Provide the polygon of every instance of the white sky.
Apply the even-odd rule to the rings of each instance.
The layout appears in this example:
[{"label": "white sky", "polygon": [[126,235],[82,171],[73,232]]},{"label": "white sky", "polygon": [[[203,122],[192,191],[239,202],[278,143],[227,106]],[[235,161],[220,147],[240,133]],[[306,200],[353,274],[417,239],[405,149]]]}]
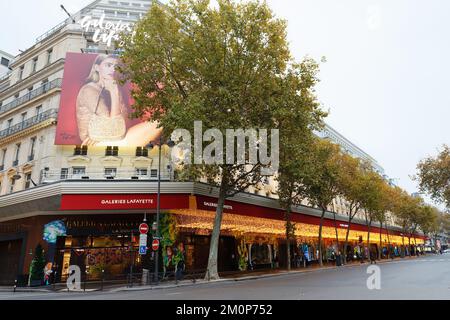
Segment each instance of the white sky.
[{"label": "white sky", "polygon": [[[450,96],[448,91],[450,71],[450,1],[442,0],[294,0],[267,0],[275,13],[288,21],[288,35],[294,57],[300,59],[307,54],[319,60],[321,56],[326,56],[327,62],[321,66],[321,82],[318,88],[319,99],[331,113],[327,120],[330,125],[372,156],[383,166],[390,177],[397,178],[396,182],[410,192],[416,192],[416,185],[408,176],[414,174],[417,162],[424,157],[436,153],[443,143],[450,144]],[[47,31],[67,17],[58,5],[63,4],[72,14],[91,2],[91,0],[0,0],[2,10],[0,14],[0,49],[16,55],[33,44],[36,38]]]}]

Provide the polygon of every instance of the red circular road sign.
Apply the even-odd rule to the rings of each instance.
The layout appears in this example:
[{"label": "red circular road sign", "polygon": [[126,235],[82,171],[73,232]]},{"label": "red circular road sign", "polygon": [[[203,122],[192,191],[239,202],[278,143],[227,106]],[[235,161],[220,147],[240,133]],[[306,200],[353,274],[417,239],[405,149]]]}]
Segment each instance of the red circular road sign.
[{"label": "red circular road sign", "polygon": [[160,241],[158,239],[154,239],[152,242],[152,248],[155,252],[156,251],[159,249]]},{"label": "red circular road sign", "polygon": [[149,226],[145,223],[141,223],[143,224],[140,224],[139,229],[140,233],[143,234],[147,234],[149,230]]}]

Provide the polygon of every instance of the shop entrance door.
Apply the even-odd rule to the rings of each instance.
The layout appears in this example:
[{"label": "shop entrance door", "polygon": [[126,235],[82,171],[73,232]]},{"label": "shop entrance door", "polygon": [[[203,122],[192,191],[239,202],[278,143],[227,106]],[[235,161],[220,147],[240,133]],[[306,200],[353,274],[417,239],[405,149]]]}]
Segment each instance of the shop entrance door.
[{"label": "shop entrance door", "polygon": [[220,237],[219,247],[218,266],[218,272],[225,271],[234,271],[238,269],[236,257],[236,245],[234,237]]},{"label": "shop entrance door", "polygon": [[17,240],[3,241],[0,242],[0,285],[13,285],[16,278],[21,272],[19,269],[19,265],[22,245],[22,239]]}]

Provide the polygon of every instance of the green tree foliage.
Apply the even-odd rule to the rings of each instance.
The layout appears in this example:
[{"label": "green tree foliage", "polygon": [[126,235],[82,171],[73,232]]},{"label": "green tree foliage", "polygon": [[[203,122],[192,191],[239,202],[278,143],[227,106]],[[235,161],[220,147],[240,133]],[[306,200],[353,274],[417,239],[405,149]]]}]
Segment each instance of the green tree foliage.
[{"label": "green tree foliage", "polygon": [[[274,129],[279,127],[278,110],[286,105],[293,106],[299,95],[291,85],[301,83],[301,64],[296,64],[292,59],[286,38],[286,22],[276,18],[266,4],[255,1],[240,3],[229,0],[220,0],[214,9],[207,0],[177,0],[163,6],[153,4],[147,15],[137,24],[134,35],[123,36],[123,65],[119,68],[124,80],[131,80],[135,85],[132,95],[135,101],[134,116],[139,117],[150,114],[163,127],[165,135],[169,136],[174,129],[181,128],[189,130],[193,136],[194,121],[202,121],[204,130],[211,128],[218,128],[224,137],[226,129],[249,128]],[[212,185],[218,187],[218,200],[211,240],[207,274],[208,279],[219,279],[217,267],[219,237],[225,199],[251,186],[260,183],[262,179],[260,170],[263,164],[206,164],[191,166],[186,165],[183,169],[189,171],[192,178],[204,177]],[[316,117],[317,107],[305,111],[305,121]]]},{"label": "green tree foliage", "polygon": [[431,198],[439,203],[444,203],[450,210],[450,146],[444,145],[442,151],[435,157],[429,157],[419,162],[417,166],[418,172],[417,176],[415,178],[419,183],[419,188],[421,192],[425,192],[429,194]]},{"label": "green tree foliage", "polygon": [[303,176],[302,183],[303,193],[312,205],[321,209],[321,214],[318,239],[319,245],[319,262],[321,266],[323,265],[322,256],[322,231],[325,214],[329,205],[331,205],[334,198],[340,194],[339,184],[339,180],[342,164],[342,153],[339,146],[328,141],[324,140],[316,140],[313,150],[310,155],[310,161],[311,167],[310,174]]}]

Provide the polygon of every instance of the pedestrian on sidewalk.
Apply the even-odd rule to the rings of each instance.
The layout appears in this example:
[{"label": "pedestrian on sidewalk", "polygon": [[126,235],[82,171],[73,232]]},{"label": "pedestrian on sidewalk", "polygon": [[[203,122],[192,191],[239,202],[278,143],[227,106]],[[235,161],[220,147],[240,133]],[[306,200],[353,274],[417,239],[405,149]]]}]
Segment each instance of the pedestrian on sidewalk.
[{"label": "pedestrian on sidewalk", "polygon": [[377,252],[376,254],[375,250],[371,249],[373,250],[370,250],[370,263],[372,264],[376,264],[376,256]]}]

